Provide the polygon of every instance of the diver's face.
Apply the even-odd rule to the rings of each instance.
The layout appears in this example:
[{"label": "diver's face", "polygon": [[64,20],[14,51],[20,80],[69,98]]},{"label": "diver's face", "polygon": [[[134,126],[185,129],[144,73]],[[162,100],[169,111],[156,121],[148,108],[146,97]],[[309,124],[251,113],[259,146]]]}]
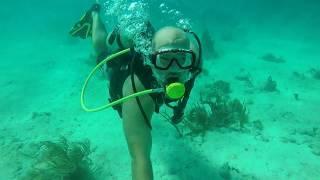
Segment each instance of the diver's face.
[{"label": "diver's face", "polygon": [[174,79],[177,81],[181,82],[185,82],[190,79],[190,73],[189,69],[182,69],[181,66],[182,66],[187,62],[185,53],[179,53],[169,52],[160,56],[156,57],[157,65],[161,67],[168,67],[164,69],[160,69],[154,66],[152,67],[154,74],[160,83],[165,84],[168,82],[166,81],[170,79]]},{"label": "diver's face", "polygon": [[[152,64],[153,64],[152,68],[153,72],[157,79],[160,83],[164,84],[168,83],[168,79],[175,79],[180,82],[185,82],[190,79],[191,74],[190,71],[190,67],[188,67],[188,63],[192,62],[193,55],[187,52],[190,48],[190,43],[184,32],[181,32],[181,30],[175,29],[168,29],[159,32],[155,35],[153,43],[153,51],[154,51],[152,59]],[[187,50],[185,52],[175,51],[179,49]]]}]

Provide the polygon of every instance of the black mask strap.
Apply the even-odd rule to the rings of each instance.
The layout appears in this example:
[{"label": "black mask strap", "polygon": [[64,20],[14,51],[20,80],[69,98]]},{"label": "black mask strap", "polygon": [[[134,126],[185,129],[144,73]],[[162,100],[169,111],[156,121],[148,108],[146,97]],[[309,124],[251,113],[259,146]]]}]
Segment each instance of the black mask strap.
[{"label": "black mask strap", "polygon": [[202,45],[199,37],[196,33],[192,31],[187,29],[182,29],[187,33],[189,33],[193,35],[197,42],[199,50],[199,60],[197,64],[191,69],[191,72],[196,73],[195,77],[196,76],[202,71],[202,67],[201,69],[200,65],[202,62]]}]

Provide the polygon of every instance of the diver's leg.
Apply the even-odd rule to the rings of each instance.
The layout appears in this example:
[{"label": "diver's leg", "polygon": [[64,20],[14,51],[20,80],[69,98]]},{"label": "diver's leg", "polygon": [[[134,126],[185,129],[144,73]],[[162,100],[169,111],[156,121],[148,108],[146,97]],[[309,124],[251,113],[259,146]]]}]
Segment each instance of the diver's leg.
[{"label": "diver's leg", "polygon": [[[123,125],[124,131],[128,146],[131,157],[132,179],[135,180],[152,180],[153,176],[152,165],[150,157],[152,145],[151,131],[149,127],[145,121],[144,117],[141,112],[135,98],[134,98],[122,104],[122,111]],[[152,99],[148,94],[143,96],[139,97],[139,99],[147,117],[150,120],[154,111],[155,104]],[[126,80],[123,86],[123,96],[129,95],[133,93],[131,79],[130,75]],[[137,91],[141,91],[145,89],[142,84],[140,80],[134,75]]]},{"label": "diver's leg", "polygon": [[[105,27],[101,19],[100,15],[98,11],[93,11],[92,14],[92,42],[95,53],[96,59],[96,64],[99,64],[108,54],[108,50],[106,42],[107,36],[107,32]],[[100,69],[102,73],[103,74],[101,74],[103,78],[110,79],[109,75],[108,74],[108,70],[106,64]]]},{"label": "diver's leg", "polygon": [[100,55],[107,52],[106,40],[107,36],[107,32],[105,27],[98,12],[97,11],[93,11],[92,14],[93,21],[92,28],[92,41],[95,52],[97,56],[101,56]]}]

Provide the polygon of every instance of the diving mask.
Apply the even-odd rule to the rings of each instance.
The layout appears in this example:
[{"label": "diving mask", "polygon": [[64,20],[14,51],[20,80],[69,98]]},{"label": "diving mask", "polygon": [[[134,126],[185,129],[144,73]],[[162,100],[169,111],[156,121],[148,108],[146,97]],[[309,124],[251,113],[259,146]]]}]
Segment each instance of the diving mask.
[{"label": "diving mask", "polygon": [[151,61],[155,68],[159,69],[160,70],[168,70],[173,63],[174,62],[177,64],[180,69],[191,69],[194,65],[196,61],[196,57],[195,53],[191,50],[183,49],[163,49],[153,53],[151,57]]}]

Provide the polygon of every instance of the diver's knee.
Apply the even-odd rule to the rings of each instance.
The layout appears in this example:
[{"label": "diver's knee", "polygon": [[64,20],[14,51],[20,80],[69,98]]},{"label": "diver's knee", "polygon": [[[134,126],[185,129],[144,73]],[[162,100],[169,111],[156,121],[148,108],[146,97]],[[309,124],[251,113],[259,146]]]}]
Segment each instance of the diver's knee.
[{"label": "diver's knee", "polygon": [[105,43],[105,38],[106,38],[103,34],[99,34],[100,33],[96,34],[96,35],[92,37],[92,40],[93,46],[95,50],[97,55],[101,55],[100,54],[107,51],[107,47]]},{"label": "diver's knee", "polygon": [[137,165],[138,163],[138,165],[149,164],[151,163],[151,159],[149,155],[145,154],[135,154],[131,156],[131,161],[132,163]]},{"label": "diver's knee", "polygon": [[92,36],[92,40],[93,44],[97,45],[98,46],[106,46],[106,43],[105,45],[106,38],[107,36],[105,32],[97,32]]}]

